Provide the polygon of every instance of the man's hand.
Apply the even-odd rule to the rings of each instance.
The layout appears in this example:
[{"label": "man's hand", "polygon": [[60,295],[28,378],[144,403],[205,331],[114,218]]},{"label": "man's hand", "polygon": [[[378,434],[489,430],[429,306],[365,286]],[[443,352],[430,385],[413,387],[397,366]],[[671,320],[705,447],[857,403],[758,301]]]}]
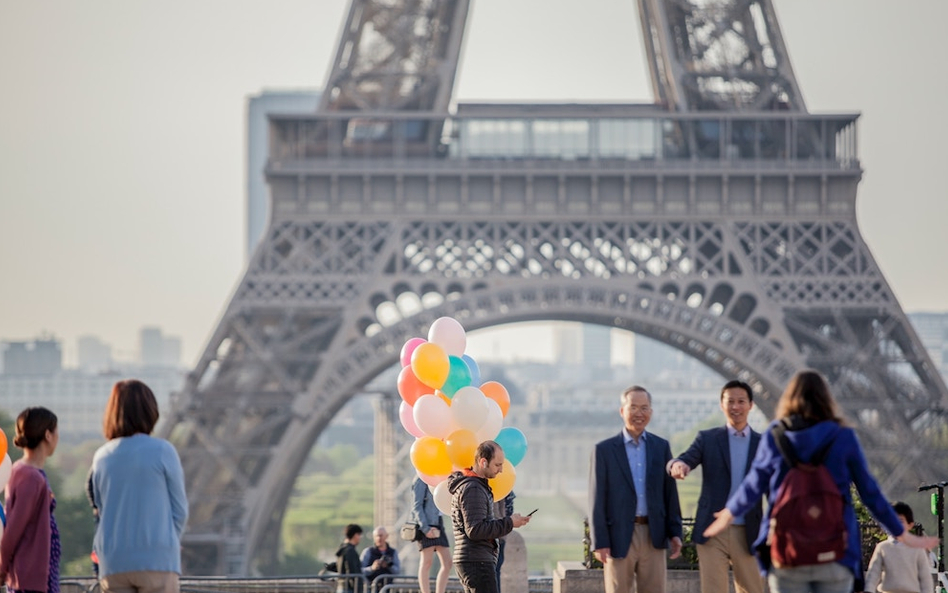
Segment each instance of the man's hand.
[{"label": "man's hand", "polygon": [[720,533],[731,524],[733,520],[733,516],[727,508],[725,508],[715,513],[716,520],[710,524],[703,534],[706,537],[712,537]]},{"label": "man's hand", "polygon": [[531,517],[529,516],[520,515],[519,513],[514,513],[511,517],[513,524],[513,528],[518,528],[530,522]]},{"label": "man's hand", "polygon": [[682,540],[677,536],[670,539],[671,546],[671,550],[670,559],[674,560],[681,555],[682,544]]},{"label": "man's hand", "polygon": [[691,468],[684,462],[679,460],[672,461],[670,468],[669,473],[673,478],[681,480],[685,478],[690,472]]},{"label": "man's hand", "polygon": [[594,554],[599,561],[605,565],[610,555],[611,549],[607,548],[600,549],[594,550]]}]

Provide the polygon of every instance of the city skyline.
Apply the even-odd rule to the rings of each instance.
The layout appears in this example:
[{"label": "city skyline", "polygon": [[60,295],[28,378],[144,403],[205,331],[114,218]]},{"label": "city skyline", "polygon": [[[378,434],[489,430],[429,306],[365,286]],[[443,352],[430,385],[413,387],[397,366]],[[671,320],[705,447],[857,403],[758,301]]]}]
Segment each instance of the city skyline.
[{"label": "city skyline", "polygon": [[[46,329],[64,341],[66,359],[74,361],[77,337],[96,335],[119,351],[134,351],[137,328],[150,324],[182,338],[184,365],[194,365],[244,269],[246,99],[265,89],[320,88],[332,58],[346,6],[345,0],[187,3],[175,0],[157,5],[94,1],[80,5],[56,3],[54,8],[0,0],[0,77],[7,90],[0,103],[0,315],[0,339],[29,340]],[[948,4],[914,0],[896,7],[883,2],[773,0],[798,80],[811,112],[861,112],[860,153],[865,170],[856,205],[861,230],[905,311],[946,311],[948,263],[937,257],[948,245],[940,226],[948,211],[938,183],[940,139],[948,137],[948,122],[938,111],[948,83],[936,75],[942,54],[935,25],[948,16]],[[634,1],[594,0],[571,12],[567,2],[479,0],[473,3],[455,100],[625,101],[650,103],[652,96]],[[521,326],[511,326],[484,340],[485,357],[496,344],[516,354],[546,343]],[[901,14],[926,15],[910,22]],[[472,334],[472,344],[488,331]]]}]

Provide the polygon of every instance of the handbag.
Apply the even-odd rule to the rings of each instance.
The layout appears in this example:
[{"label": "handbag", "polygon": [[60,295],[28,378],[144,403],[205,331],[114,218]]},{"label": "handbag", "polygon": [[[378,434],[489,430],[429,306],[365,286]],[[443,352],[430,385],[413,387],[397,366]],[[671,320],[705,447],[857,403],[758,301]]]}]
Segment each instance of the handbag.
[{"label": "handbag", "polygon": [[407,522],[400,528],[400,538],[406,541],[420,541],[423,537],[423,535],[418,524],[413,522]]}]

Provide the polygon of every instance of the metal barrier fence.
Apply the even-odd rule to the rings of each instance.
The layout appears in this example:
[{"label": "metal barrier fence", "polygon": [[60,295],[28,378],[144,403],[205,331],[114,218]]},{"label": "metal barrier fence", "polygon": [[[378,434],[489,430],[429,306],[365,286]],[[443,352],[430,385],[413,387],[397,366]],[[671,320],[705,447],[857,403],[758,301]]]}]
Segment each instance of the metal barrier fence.
[{"label": "metal barrier fence", "polygon": [[[180,582],[181,593],[335,593],[342,590],[338,582],[340,578],[361,578],[366,593],[420,593],[417,577],[408,575],[381,575],[370,584],[360,575],[334,575],[230,578],[226,577],[181,577]],[[92,577],[72,577],[60,581],[60,593],[100,593],[100,588],[96,579]],[[528,582],[528,593],[552,593],[552,577],[529,577]],[[450,578],[447,587],[449,593],[462,592],[463,588],[457,578]],[[436,591],[435,583],[432,579],[430,591]]]}]

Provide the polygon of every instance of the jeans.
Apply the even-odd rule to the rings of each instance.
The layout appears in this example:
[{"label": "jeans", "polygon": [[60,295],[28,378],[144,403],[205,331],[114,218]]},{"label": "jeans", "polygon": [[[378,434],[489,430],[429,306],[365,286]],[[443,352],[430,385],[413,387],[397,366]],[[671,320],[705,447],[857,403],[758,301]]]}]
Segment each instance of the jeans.
[{"label": "jeans", "polygon": [[501,570],[504,560],[505,544],[505,540],[501,539],[498,542],[498,554],[495,569],[496,576],[498,585],[497,591],[500,593],[501,589]]},{"label": "jeans", "polygon": [[772,568],[768,576],[769,589],[771,593],[851,593],[854,579],[853,574],[848,568],[838,563],[823,564],[786,568]]},{"label": "jeans", "polygon": [[454,565],[465,593],[498,593],[498,584],[495,569],[495,562],[480,561],[476,562],[469,562],[456,562]]}]

